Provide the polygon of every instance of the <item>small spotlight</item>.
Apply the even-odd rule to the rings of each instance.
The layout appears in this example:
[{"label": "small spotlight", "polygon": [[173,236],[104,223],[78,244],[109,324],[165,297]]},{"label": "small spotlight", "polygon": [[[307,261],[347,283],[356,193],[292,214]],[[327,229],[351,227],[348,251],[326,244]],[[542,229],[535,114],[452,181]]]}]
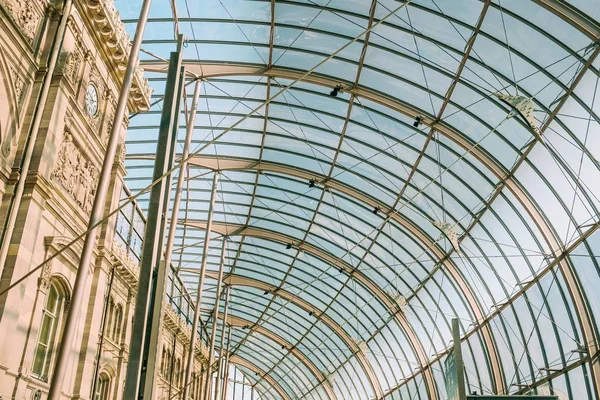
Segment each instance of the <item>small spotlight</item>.
[{"label": "small spotlight", "polygon": [[309,316],[312,316],[313,314],[313,312],[311,311],[309,311]]},{"label": "small spotlight", "polygon": [[249,327],[249,325],[245,325],[241,328],[244,329],[248,329]]},{"label": "small spotlight", "polygon": [[376,214],[377,215],[380,210],[380,207],[375,207],[373,210],[373,214]]},{"label": "small spotlight", "polygon": [[283,346],[282,344],[281,349],[284,350],[285,348],[284,344]]},{"label": "small spotlight", "polygon": [[286,245],[286,249],[289,249],[287,250],[291,249],[292,245],[293,244],[289,243]]},{"label": "small spotlight", "polygon": [[311,179],[309,182],[309,188],[311,188],[315,187],[316,183],[316,179]]},{"label": "small spotlight", "polygon": [[330,96],[334,97],[338,97],[337,96],[341,89],[341,86],[337,85],[339,86],[337,86],[330,92]]},{"label": "small spotlight", "polygon": [[344,273],[342,272],[344,271],[342,267],[340,267],[339,270],[340,273]]},{"label": "small spotlight", "polygon": [[420,123],[421,125],[422,119],[420,116],[417,116],[415,119],[414,124],[413,122],[413,127],[419,127]]},{"label": "small spotlight", "polygon": [[264,292],[264,295],[268,295],[270,292],[271,291],[267,290]]}]

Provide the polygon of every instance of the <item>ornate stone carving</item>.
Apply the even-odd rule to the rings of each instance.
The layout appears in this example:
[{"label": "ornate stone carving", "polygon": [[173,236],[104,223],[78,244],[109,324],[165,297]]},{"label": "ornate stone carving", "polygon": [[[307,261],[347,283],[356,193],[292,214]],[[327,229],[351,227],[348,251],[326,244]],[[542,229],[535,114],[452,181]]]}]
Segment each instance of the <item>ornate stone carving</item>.
[{"label": "ornate stone carving", "polygon": [[84,156],[82,152],[74,142],[71,134],[66,132],[65,137],[59,151],[58,158],[53,174],[53,178],[57,179],[82,209],[88,214],[91,210],[95,195],[98,178],[98,172],[95,166]]},{"label": "ornate stone carving", "polygon": [[78,52],[74,51],[74,52],[68,54],[66,60],[63,74],[72,84],[76,82],[82,61],[82,57]]},{"label": "ornate stone carving", "polygon": [[0,0],[0,5],[4,7],[4,8],[21,30],[30,45],[34,43],[33,42],[39,27],[43,12],[42,8],[44,3],[39,0]]},{"label": "ornate stone carving", "polygon": [[113,127],[114,121],[114,114],[116,106],[113,102],[111,109],[111,110],[107,118],[106,128],[103,133],[101,138],[102,142],[105,146],[108,144],[109,137]]},{"label": "ornate stone carving", "polygon": [[7,135],[0,146],[0,150],[3,157],[8,158],[10,155],[12,148],[12,138],[8,135]]},{"label": "ornate stone carving", "polygon": [[38,279],[38,287],[40,291],[45,292],[47,291],[50,285],[51,271],[52,267],[50,261],[43,266],[41,274],[39,278]]},{"label": "ornate stone carving", "polygon": [[12,82],[13,82],[14,92],[15,92],[16,100],[17,105],[20,105],[22,97],[25,87],[25,83],[24,79],[20,76],[15,68],[11,67],[10,69]]},{"label": "ornate stone carving", "polygon": [[[125,29],[118,12],[114,6],[114,0],[97,0],[83,3],[87,9],[84,13],[89,16],[89,20],[95,31],[99,34],[97,38],[102,48],[111,56],[107,61],[113,65],[118,76],[122,77],[125,71],[128,58],[131,48],[130,38]],[[149,109],[152,90],[149,86],[147,81],[143,76],[143,70],[138,64],[130,92],[134,112],[145,111]]]}]

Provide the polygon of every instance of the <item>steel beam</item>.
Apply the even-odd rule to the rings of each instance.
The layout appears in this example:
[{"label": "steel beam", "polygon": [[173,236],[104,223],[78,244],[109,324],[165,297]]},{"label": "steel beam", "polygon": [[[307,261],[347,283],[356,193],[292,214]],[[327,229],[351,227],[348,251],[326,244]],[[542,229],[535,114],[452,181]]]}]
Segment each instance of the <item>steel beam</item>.
[{"label": "steel beam", "polygon": [[590,38],[591,40],[598,41],[600,37],[600,24],[589,16],[584,14],[575,7],[562,0],[531,0],[535,3],[553,13]]},{"label": "steel beam", "polygon": [[[483,320],[485,313],[470,286],[452,260],[446,256],[443,250],[434,239],[413,222],[407,219],[379,200],[371,196],[334,179],[329,179],[323,185],[328,188],[337,191],[364,203],[368,208],[377,209],[408,231],[412,236],[418,240],[440,260],[444,268],[457,284],[477,321]],[[319,182],[325,181],[325,176],[309,171],[290,166],[268,162],[258,162],[251,160],[228,158],[219,158],[212,156],[197,156],[190,159],[190,164],[203,168],[216,169],[218,164],[219,170],[248,170],[265,171],[292,176],[305,180],[315,179]],[[499,357],[489,326],[481,333],[487,347],[488,346],[493,375],[497,384],[497,392],[504,393],[504,388]],[[281,235],[286,244],[295,240]],[[234,232],[243,226],[237,226],[226,231]]]},{"label": "steel beam", "polygon": [[277,334],[266,328],[260,325],[255,325],[250,321],[240,317],[234,316],[229,316],[225,322],[232,327],[242,328],[246,326],[251,326],[253,331],[273,341],[286,349],[306,367],[314,376],[318,382],[322,385],[325,392],[331,400],[338,400],[331,384],[323,374],[309,358],[300,350],[291,343]]},{"label": "steel beam", "polygon": [[230,362],[235,365],[238,365],[242,367],[250,370],[264,378],[267,383],[276,391],[283,400],[292,400],[287,393],[276,380],[274,380],[270,375],[265,375],[265,371],[260,368],[254,364],[242,357],[237,355],[232,355],[230,358]]},{"label": "steel beam", "polygon": [[165,213],[168,207],[168,200],[170,193],[170,178],[162,179],[163,175],[170,169],[174,158],[173,152],[176,144],[180,99],[184,77],[182,73],[182,37],[180,37],[177,50],[171,53],[164,106],[161,118],[153,176],[153,181],[163,179],[151,189],[141,257],[137,298],[135,305],[134,317],[124,391],[124,398],[131,399],[145,398],[151,399],[153,395],[156,368],[155,355],[158,342],[157,331],[162,315],[162,307],[156,310],[156,305],[162,306],[166,279],[166,266],[160,262],[166,222]]},{"label": "steel beam", "polygon": [[[214,355],[217,327],[217,323],[219,319],[219,305],[221,298],[223,282],[223,272],[225,263],[226,247],[226,237],[224,237],[222,241],[219,270],[217,280],[217,284],[214,307],[212,312],[213,322],[211,332],[208,359],[207,377],[202,397],[203,400],[210,400],[210,392],[212,381],[212,367]],[[229,295],[229,291],[227,291],[225,302],[225,313],[224,318],[227,318]]]},{"label": "steel beam", "polygon": [[[292,303],[310,313],[320,320],[324,324],[337,334],[338,336],[352,352],[361,366],[372,386],[380,385],[372,366],[366,355],[362,352],[358,345],[346,331],[335,321],[309,302],[304,301],[294,294],[262,281],[234,274],[230,274],[225,277],[224,282],[230,286],[243,286],[250,287],[264,291],[275,292],[275,294],[284,300]],[[214,279],[218,277],[217,273],[207,272],[206,275]],[[252,330],[257,325],[251,324]]]},{"label": "steel beam", "polygon": [[[228,384],[229,375],[230,359],[231,335],[232,337],[232,327],[230,327],[228,334],[228,339],[226,352],[225,357],[225,367],[223,379],[222,398],[221,400],[227,400],[227,394],[229,385]],[[215,399],[218,400],[220,399]]]},{"label": "steel beam", "polygon": [[205,230],[205,236],[199,281],[198,280],[197,293],[191,334],[190,337],[190,342],[188,350],[188,355],[184,379],[184,398],[187,398],[189,392],[188,388],[190,384],[194,364],[196,339],[201,310],[204,283],[210,240],[212,221],[217,189],[219,172],[215,172],[213,178],[210,202]]},{"label": "steel beam", "polygon": [[[227,350],[224,349],[226,332],[228,323],[227,322],[229,318],[228,316],[230,292],[228,288],[226,288],[227,292],[225,304],[225,314],[222,318],[222,326],[220,343],[219,348],[219,357],[217,365],[217,374],[215,386],[215,391],[214,400],[219,400],[218,398],[222,384],[223,366],[224,351],[230,352],[229,351],[230,338],[227,345]],[[216,327],[217,319],[221,317],[219,317],[218,310],[215,310],[215,315],[216,317],[213,323]],[[231,325],[229,328],[229,332],[231,332]]]}]

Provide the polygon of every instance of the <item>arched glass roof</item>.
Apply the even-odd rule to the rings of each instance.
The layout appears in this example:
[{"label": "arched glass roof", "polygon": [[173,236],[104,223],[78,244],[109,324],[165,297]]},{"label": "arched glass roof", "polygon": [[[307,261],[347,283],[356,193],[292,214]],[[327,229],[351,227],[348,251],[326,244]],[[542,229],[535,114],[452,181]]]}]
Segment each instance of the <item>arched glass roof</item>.
[{"label": "arched glass roof", "polygon": [[[157,103],[147,113],[132,116],[127,136],[127,186],[135,193],[151,181],[168,55],[176,49],[176,33],[185,34],[184,62],[190,79],[186,92],[189,105],[195,76],[203,79],[192,143],[193,157],[188,168],[179,218],[174,261],[190,293],[196,290],[213,175],[220,171],[202,316],[209,329],[221,248],[226,239],[225,281],[231,289],[232,360],[266,399],[444,399],[443,362],[451,340],[451,318],[460,318],[469,393],[564,393],[575,399],[600,399],[600,365],[598,359],[599,276],[600,138],[598,87],[600,12],[593,0],[406,0],[210,0],[154,2],[140,56]],[[141,2],[115,1],[129,33],[133,34]],[[185,134],[185,117],[182,113],[179,154]],[[147,209],[147,194],[138,204]]]}]

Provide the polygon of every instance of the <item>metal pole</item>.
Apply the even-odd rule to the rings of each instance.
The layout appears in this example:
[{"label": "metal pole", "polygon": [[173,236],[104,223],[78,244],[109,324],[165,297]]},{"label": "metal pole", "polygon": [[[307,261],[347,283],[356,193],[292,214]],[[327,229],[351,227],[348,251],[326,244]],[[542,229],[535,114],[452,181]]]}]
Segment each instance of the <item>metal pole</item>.
[{"label": "metal pole", "polygon": [[171,395],[173,383],[173,378],[175,366],[176,352],[177,337],[177,333],[176,331],[173,337],[172,353],[171,360],[169,368],[169,380],[168,395],[167,399],[171,400]]},{"label": "metal pole", "polygon": [[105,294],[105,298],[102,315],[100,331],[99,340],[96,353],[94,369],[92,386],[91,393],[91,398],[94,399],[97,384],[99,369],[100,371],[100,364],[104,341],[108,310],[109,306],[110,298],[112,291],[115,269],[114,264],[111,269],[110,278],[107,290]]},{"label": "metal pole", "polygon": [[[141,386],[143,391],[143,398],[153,399],[157,373],[157,360],[161,338],[168,265],[161,259],[154,271],[151,287],[148,314],[146,321],[146,330],[143,355],[142,356]],[[172,112],[173,122],[167,163],[165,168],[170,169],[173,164],[177,141],[181,100],[185,75],[185,70],[182,66],[177,89],[177,94],[174,99],[174,108]],[[155,258],[159,259],[167,223],[166,218],[171,192],[171,175],[164,180],[164,188],[162,210],[159,214],[161,218],[157,236],[158,243],[155,248],[158,253]]]},{"label": "metal pole", "polygon": [[208,214],[207,226],[206,227],[201,268],[198,285],[196,301],[192,328],[192,332],[190,336],[190,342],[184,382],[184,392],[183,399],[188,400],[190,379],[192,374],[195,351],[195,345],[202,301],[203,288],[206,270],[206,265],[208,254],[212,224],[213,213],[216,196],[219,172],[215,171],[213,179],[211,197]]},{"label": "metal pole", "polygon": [[[178,179],[177,182],[173,207],[170,222],[170,228],[165,250],[165,254],[164,257],[166,265],[169,266],[171,261],[173,246],[179,215],[180,204],[187,163],[185,160],[180,166]],[[194,127],[197,110],[197,105],[199,97],[201,85],[201,81],[197,80],[196,82],[192,99],[192,105],[187,123],[186,135],[181,159],[186,160],[189,155],[189,151],[191,140],[193,136]]]},{"label": "metal pole", "polygon": [[466,400],[466,392],[464,376],[464,370],[463,365],[461,340],[459,326],[459,320],[455,317],[452,321],[453,347],[454,351],[456,373],[458,384],[458,400]]},{"label": "metal pole", "polygon": [[223,381],[222,399],[225,400],[227,399],[228,386],[229,372],[229,364],[230,354],[231,338],[232,334],[233,326],[229,327],[228,337],[227,350],[225,356],[225,367]]},{"label": "metal pole", "polygon": [[[149,334],[148,327],[152,325],[152,317],[154,313],[152,301],[156,299],[152,296],[153,282],[155,290],[160,283],[160,256],[164,235],[164,222],[161,218],[165,211],[165,201],[170,190],[168,186],[169,179],[163,179],[160,183],[152,187],[148,208],[148,212],[141,257],[137,300],[135,306],[134,318],[123,398],[130,400],[141,398],[146,395],[146,378],[151,374],[146,374],[148,365]],[[180,100],[177,95],[180,91],[182,55],[181,47],[182,43],[181,37],[176,52],[171,53],[166,85],[163,111],[162,111],[153,176],[153,181],[160,179],[169,168],[172,157],[174,126],[178,121],[178,113]],[[140,383],[144,385],[140,397]],[[154,365],[150,365],[152,373]]]},{"label": "metal pole", "polygon": [[[211,338],[208,356],[208,367],[207,374],[209,378],[212,376],[212,365],[213,361],[217,327],[219,319],[219,308],[222,286],[222,279],[225,261],[226,237],[223,237],[220,259],[220,265],[218,274],[216,294],[212,319],[213,317],[213,323],[211,331]],[[208,395],[211,385],[211,379],[207,379],[202,398],[205,400],[209,400],[209,395]],[[225,307],[227,307],[227,301],[226,299]]]},{"label": "metal pole", "polygon": [[[223,320],[220,345],[219,348],[219,356],[217,372],[217,376],[215,388],[215,393],[214,400],[218,400],[219,395],[221,387],[221,381],[223,377],[223,358],[226,353],[230,349],[224,350],[225,337],[227,324],[227,314],[225,314]],[[228,287],[224,290],[227,290],[226,308],[225,313],[227,313],[228,301],[230,293],[230,287]],[[228,343],[228,349],[229,347],[229,341]],[[229,331],[232,329],[230,327]]]},{"label": "metal pole", "polygon": [[72,4],[72,0],[65,0],[62,12],[62,16],[58,27],[48,63],[41,90],[32,119],[31,125],[21,161],[18,180],[14,190],[13,195],[8,206],[8,210],[2,231],[1,236],[2,243],[0,249],[0,273],[5,264],[20,207],[21,202],[34,150],[46,103],[51,85],[54,72],[62,46],[66,32],[67,22],[71,12]]},{"label": "metal pole", "polygon": [[73,287],[69,312],[67,313],[63,335],[60,342],[48,396],[48,400],[59,400],[67,364],[73,348],[73,342],[80,316],[83,299],[86,292],[86,283],[90,264],[92,260],[97,228],[93,228],[103,217],[108,189],[120,134],[121,123],[125,115],[131,86],[137,66],[138,55],[150,7],[151,0],[144,0],[142,6],[130,52],[128,61],[117,105],[114,116],[114,120],[109,139],[100,175],[88,226],[89,231],[86,236],[80,257],[80,261]]}]

